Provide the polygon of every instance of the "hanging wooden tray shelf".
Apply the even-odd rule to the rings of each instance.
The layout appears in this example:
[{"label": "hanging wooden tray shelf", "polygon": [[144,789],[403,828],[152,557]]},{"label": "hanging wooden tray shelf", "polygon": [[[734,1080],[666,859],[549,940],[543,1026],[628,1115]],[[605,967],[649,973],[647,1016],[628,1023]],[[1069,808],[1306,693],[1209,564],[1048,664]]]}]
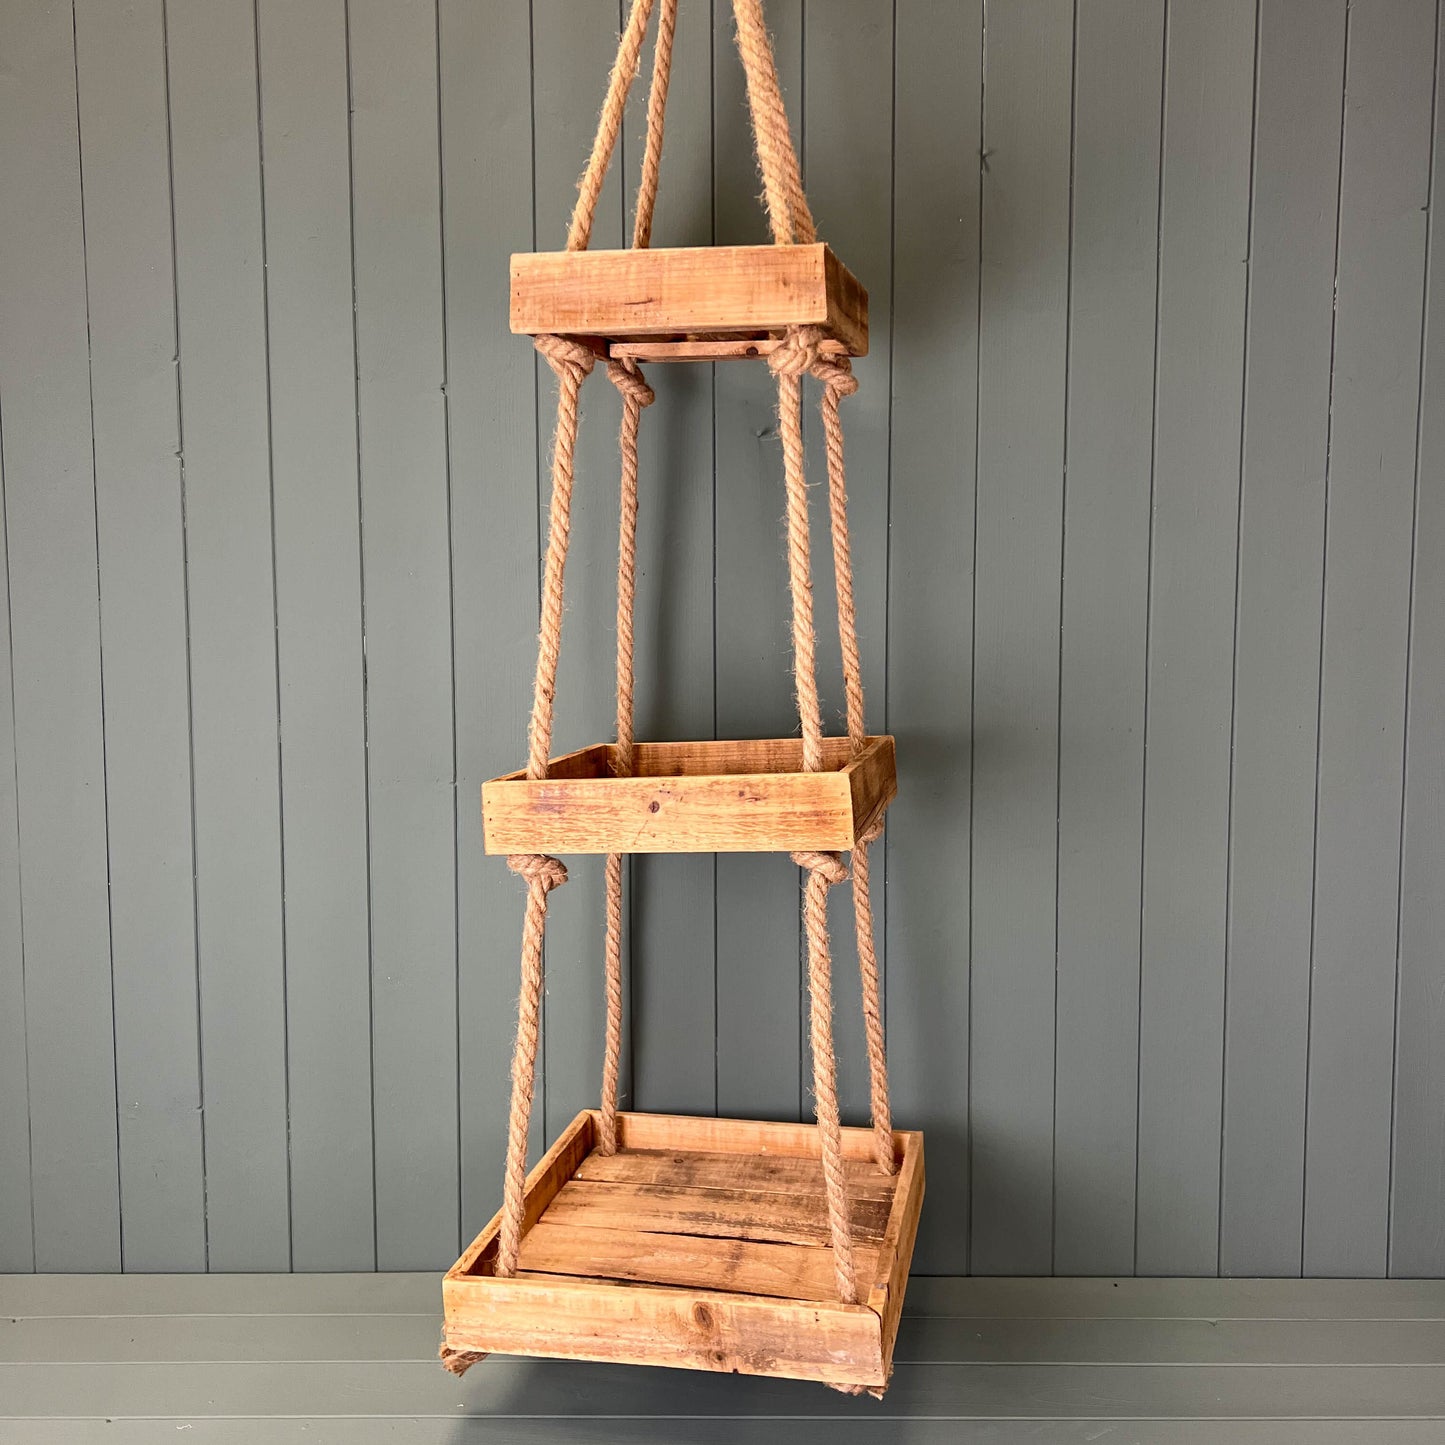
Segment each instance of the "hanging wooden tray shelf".
[{"label": "hanging wooden tray shelf", "polygon": [[513,333],[563,335],[595,342],[601,354],[638,360],[712,360],[765,355],[788,326],[817,326],[824,332],[823,351],[862,357],[868,349],[868,299],[866,290],[823,242],[809,244],[550,252],[512,255],[510,325]]},{"label": "hanging wooden tray shelf", "polygon": [[500,1211],[446,1275],[443,1286],[445,1348],[462,1356],[497,1352],[691,1368],[812,1380],[880,1392],[887,1384],[924,1189],[922,1134],[894,1131],[896,1175],[884,1175],[872,1158],[872,1130],[842,1130],[860,1304],[838,1302],[815,1127],[803,1125],[618,1113],[618,1152],[608,1157],[596,1152],[598,1114],[581,1112],[527,1177],[519,1272],[508,1279],[494,1275]]},{"label": "hanging wooden tray shelf", "polygon": [[485,847],[488,853],[616,853],[849,850],[880,818],[897,791],[893,737],[870,737],[855,757],[848,738],[823,738],[825,771],[803,773],[801,739],[644,743],[635,745],[633,774],[618,777],[616,744],[599,744],[551,760],[548,779],[532,782],[520,770],[482,785]]}]

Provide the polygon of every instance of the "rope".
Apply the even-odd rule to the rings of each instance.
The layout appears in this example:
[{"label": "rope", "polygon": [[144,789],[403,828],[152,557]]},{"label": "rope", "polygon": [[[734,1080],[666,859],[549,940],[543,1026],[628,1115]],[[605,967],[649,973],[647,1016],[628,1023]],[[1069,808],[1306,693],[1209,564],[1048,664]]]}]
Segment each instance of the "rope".
[{"label": "rope", "polygon": [[639,57],[654,0],[633,0],[633,5],[619,44],[588,163],[578,183],[578,197],[571,220],[566,246],[567,251],[585,250],[588,246],[596,209],[621,126],[629,91],[638,69]]},{"label": "rope", "polygon": [[659,178],[663,142],[664,120],[670,77],[678,0],[663,0],[655,45],[652,76],[648,105],[646,137],[634,224],[633,247],[640,249],[649,247]]},{"label": "rope", "polygon": [[[547,778],[563,615],[565,564],[568,550],[580,389],[596,360],[591,350],[579,342],[547,334],[536,338],[536,345],[558,378],[558,412],[552,459],[552,483],[533,706],[529,727],[528,777],[534,781]],[[504,1181],[503,1213],[496,1272],[505,1277],[516,1272],[520,1246],[530,1114],[535,1084],[543,974],[543,943],[548,893],[568,880],[561,861],[543,854],[509,855],[508,866],[527,881],[528,891],[521,951],[521,981]]]},{"label": "rope", "polygon": [[[856,393],[859,384],[846,357],[838,358],[818,353],[809,370],[823,383],[821,410],[824,428],[840,646],[844,678],[848,730],[853,754],[861,753],[866,741],[865,713],[848,521],[843,429],[839,412],[840,398]],[[870,1083],[870,1104],[875,1160],[882,1171],[891,1175],[895,1168],[885,1046],[870,886],[869,846],[882,834],[881,821],[855,842],[852,859],[854,912]]]},{"label": "rope", "polygon": [[801,175],[781,94],[772,44],[763,16],[761,0],[734,0],[736,39],[745,74],[757,156],[764,183],[764,197],[775,244],[811,244],[817,239],[814,223],[801,182]]},{"label": "rope", "polygon": [[[620,439],[621,475],[618,581],[616,688],[617,774],[628,777],[634,771],[634,607],[636,587],[636,534],[638,507],[638,434],[641,410],[656,399],[635,361],[611,361],[607,375],[622,395],[623,409]],[[606,1156],[616,1152],[616,1120],[621,1053],[623,996],[622,969],[622,854],[608,854],[605,873],[606,889],[605,985],[606,1018],[599,1149]]]},{"label": "rope", "polygon": [[[846,1181],[843,1169],[832,1026],[831,962],[827,922],[827,889],[848,877],[836,852],[799,852],[792,855],[794,863],[807,870],[803,912],[807,940],[810,1001],[810,1032],[815,1101],[836,1282],[843,1303],[858,1303]],[[813,617],[808,507],[801,421],[801,377],[817,360],[817,328],[792,328],[768,358],[777,379],[787,504],[788,553],[795,677],[802,736],[803,769],[811,773],[822,770],[821,714],[816,677],[816,642]]]}]

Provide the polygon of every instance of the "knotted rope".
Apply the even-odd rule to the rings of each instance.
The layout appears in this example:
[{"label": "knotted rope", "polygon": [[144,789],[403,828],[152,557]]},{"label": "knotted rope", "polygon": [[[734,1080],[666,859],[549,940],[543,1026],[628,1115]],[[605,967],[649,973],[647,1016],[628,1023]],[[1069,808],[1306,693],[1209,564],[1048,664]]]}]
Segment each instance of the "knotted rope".
[{"label": "knotted rope", "polygon": [[[824,767],[821,708],[817,686],[808,507],[801,419],[801,377],[810,373],[823,383],[822,407],[849,737],[855,755],[865,744],[864,707],[846,509],[846,484],[839,400],[858,389],[847,360],[823,355],[818,327],[792,327],[768,359],[777,380],[787,502],[788,555],[795,673],[805,772]],[[539,335],[535,344],[558,378],[558,401],[536,677],[529,731],[527,777],[539,781],[548,775],[562,621],[580,391],[596,360],[593,349],[571,338]],[[838,853],[802,851],[791,856],[807,873],[802,907],[809,957],[810,1039],[826,1201],[839,1295],[848,1304],[859,1300],[842,1155],[832,1023],[831,961],[827,925],[827,890],[849,877]],[[524,1208],[526,1147],[535,1081],[548,893],[568,879],[562,863],[546,854],[509,856],[508,865],[526,881],[528,894],[522,941],[522,973],[497,1274],[510,1277],[518,1267]],[[808,244],[817,238],[783,104],[760,0],[734,0],[734,13],[770,227],[777,244]],[[639,421],[654,395],[634,361],[612,360],[607,373],[623,398],[618,593],[616,772],[627,776],[634,768],[634,625]],[[881,834],[881,822],[860,837],[854,850],[853,886],[869,1061],[875,1156],[886,1172],[894,1166],[868,870],[868,845]],[[567,249],[585,250],[655,0],[633,0],[569,229]],[[622,1028],[622,854],[607,857],[606,1028],[599,1149],[614,1152]],[[635,248],[651,243],[678,0],[662,0],[648,105],[647,133],[633,234]],[[455,1353],[450,1367],[463,1370],[473,1357]]]},{"label": "knotted rope", "polygon": [[[652,403],[656,395],[644,379],[635,361],[613,361],[608,364],[608,377],[621,393],[623,404],[620,440],[621,466],[616,665],[616,771],[626,777],[634,771],[634,607],[636,587],[636,552],[638,452],[637,443],[641,410]],[[607,1156],[616,1152],[616,1120],[621,1051],[623,998],[622,967],[622,898],[623,854],[608,854],[605,873],[606,897],[605,978],[606,1020],[599,1148]]]}]

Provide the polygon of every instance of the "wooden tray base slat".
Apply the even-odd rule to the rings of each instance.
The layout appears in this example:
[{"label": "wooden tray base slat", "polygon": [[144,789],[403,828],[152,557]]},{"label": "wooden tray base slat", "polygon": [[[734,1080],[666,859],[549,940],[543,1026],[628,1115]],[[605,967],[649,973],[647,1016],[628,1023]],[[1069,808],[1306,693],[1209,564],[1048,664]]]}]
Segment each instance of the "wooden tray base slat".
[{"label": "wooden tray base slat", "polygon": [[597,1115],[589,1110],[578,1116],[528,1178],[520,1271],[506,1280],[493,1274],[500,1215],[480,1234],[444,1279],[445,1348],[456,1355],[477,1356],[493,1351],[773,1375],[880,1391],[886,1387],[923,1190],[921,1134],[895,1132],[897,1174],[885,1175],[868,1158],[871,1130],[844,1130],[856,1269],[864,1303],[844,1306],[837,1297],[815,1130],[808,1126],[629,1114],[619,1115],[620,1152],[610,1157],[596,1153]]},{"label": "wooden tray base slat", "polygon": [[490,854],[537,853],[619,853],[850,850],[884,812],[897,790],[893,738],[870,737],[856,757],[847,738],[824,738],[824,771],[803,773],[801,739],[637,743],[631,776],[620,776],[616,745],[599,744],[550,760],[548,779],[534,782],[519,771],[488,781],[482,788],[485,849]]}]

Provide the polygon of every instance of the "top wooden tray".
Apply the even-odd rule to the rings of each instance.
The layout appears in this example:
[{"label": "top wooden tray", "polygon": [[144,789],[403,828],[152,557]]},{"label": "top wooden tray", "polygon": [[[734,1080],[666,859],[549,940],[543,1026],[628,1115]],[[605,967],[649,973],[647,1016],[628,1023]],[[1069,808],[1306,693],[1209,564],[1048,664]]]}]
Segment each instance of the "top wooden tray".
[{"label": "top wooden tray", "polygon": [[549,778],[534,782],[518,771],[482,785],[485,848],[488,853],[624,853],[849,850],[882,814],[896,792],[893,737],[869,737],[855,758],[848,738],[824,738],[824,771],[803,773],[801,739],[637,743],[631,776],[618,776],[616,744],[600,744],[551,760]]},{"label": "top wooden tray", "polygon": [[825,349],[861,357],[868,348],[868,292],[823,242],[806,245],[673,248],[515,254],[511,260],[511,331],[522,334],[555,334],[593,340],[610,355],[649,360],[713,360],[766,354],[786,327],[813,324],[825,331]]}]

